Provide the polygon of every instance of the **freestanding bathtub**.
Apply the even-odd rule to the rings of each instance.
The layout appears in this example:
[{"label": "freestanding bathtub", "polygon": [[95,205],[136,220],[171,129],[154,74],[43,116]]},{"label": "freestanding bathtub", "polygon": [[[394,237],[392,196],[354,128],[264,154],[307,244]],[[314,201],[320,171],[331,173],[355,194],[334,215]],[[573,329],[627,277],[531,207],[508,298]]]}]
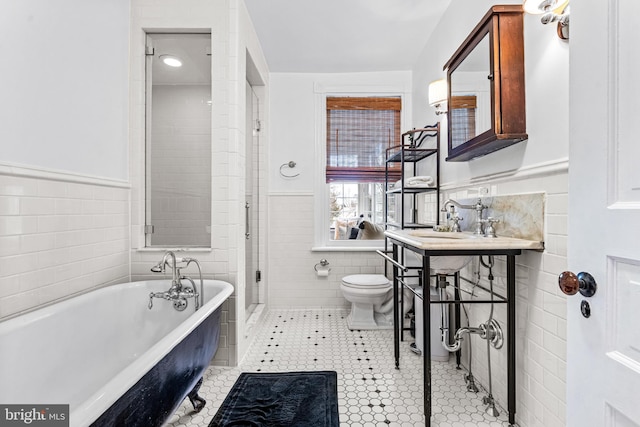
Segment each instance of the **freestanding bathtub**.
[{"label": "freestanding bathtub", "polygon": [[154,299],[152,309],[148,309],[149,293],[166,291],[171,285],[170,280],[153,280],[109,286],[0,322],[0,404],[70,404],[70,426],[160,426],[168,419],[199,381],[217,350],[220,328],[221,305],[231,294],[234,288],[229,283],[213,280],[204,280],[205,304],[196,312],[192,298],[186,310],[181,312],[174,309],[170,300]]}]

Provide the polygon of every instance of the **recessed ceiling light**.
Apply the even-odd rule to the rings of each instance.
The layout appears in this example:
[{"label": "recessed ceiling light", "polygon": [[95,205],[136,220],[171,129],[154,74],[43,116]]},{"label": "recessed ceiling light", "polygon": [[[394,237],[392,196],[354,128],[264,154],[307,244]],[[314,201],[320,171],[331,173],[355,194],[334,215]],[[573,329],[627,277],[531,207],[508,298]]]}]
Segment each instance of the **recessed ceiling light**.
[{"label": "recessed ceiling light", "polygon": [[172,67],[181,67],[182,65],[182,61],[177,57],[170,55],[160,55],[160,57],[159,57],[163,62],[165,64]]}]

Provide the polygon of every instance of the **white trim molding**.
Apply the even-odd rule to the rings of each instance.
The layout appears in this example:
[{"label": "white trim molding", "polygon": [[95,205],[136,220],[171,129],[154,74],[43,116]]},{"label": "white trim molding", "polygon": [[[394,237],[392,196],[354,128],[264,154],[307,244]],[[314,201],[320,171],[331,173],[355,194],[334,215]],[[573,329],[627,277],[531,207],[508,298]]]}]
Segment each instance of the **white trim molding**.
[{"label": "white trim molding", "polygon": [[461,181],[445,183],[439,188],[444,191],[461,188],[462,187],[475,186],[489,182],[494,183],[498,183],[508,181],[521,180],[568,173],[569,167],[569,158],[562,158],[527,166],[521,168],[473,177],[466,181]]},{"label": "white trim molding", "polygon": [[85,184],[107,187],[126,189],[132,188],[130,182],[126,181],[109,178],[81,174],[65,171],[44,168],[36,166],[25,165],[0,162],[0,175],[31,178],[56,181]]}]

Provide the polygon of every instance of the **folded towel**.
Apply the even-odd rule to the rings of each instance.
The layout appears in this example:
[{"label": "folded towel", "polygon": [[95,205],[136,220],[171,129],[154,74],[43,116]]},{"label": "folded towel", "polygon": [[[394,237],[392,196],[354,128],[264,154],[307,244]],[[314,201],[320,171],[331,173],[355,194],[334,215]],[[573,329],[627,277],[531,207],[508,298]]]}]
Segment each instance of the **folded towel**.
[{"label": "folded towel", "polygon": [[[414,176],[416,177],[405,178],[405,187],[430,187],[434,186],[434,181],[433,177],[429,176]],[[394,188],[400,188],[401,184],[401,179],[395,183]]]}]

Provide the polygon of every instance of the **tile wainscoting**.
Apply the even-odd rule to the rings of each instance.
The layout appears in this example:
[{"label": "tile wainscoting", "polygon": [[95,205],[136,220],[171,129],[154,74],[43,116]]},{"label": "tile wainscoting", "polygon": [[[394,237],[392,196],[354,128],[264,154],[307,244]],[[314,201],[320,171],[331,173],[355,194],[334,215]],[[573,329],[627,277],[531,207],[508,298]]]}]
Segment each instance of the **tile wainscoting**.
[{"label": "tile wainscoting", "polygon": [[97,287],[129,281],[129,204],[130,190],[127,183],[42,170],[3,166],[0,170],[0,320]]}]

